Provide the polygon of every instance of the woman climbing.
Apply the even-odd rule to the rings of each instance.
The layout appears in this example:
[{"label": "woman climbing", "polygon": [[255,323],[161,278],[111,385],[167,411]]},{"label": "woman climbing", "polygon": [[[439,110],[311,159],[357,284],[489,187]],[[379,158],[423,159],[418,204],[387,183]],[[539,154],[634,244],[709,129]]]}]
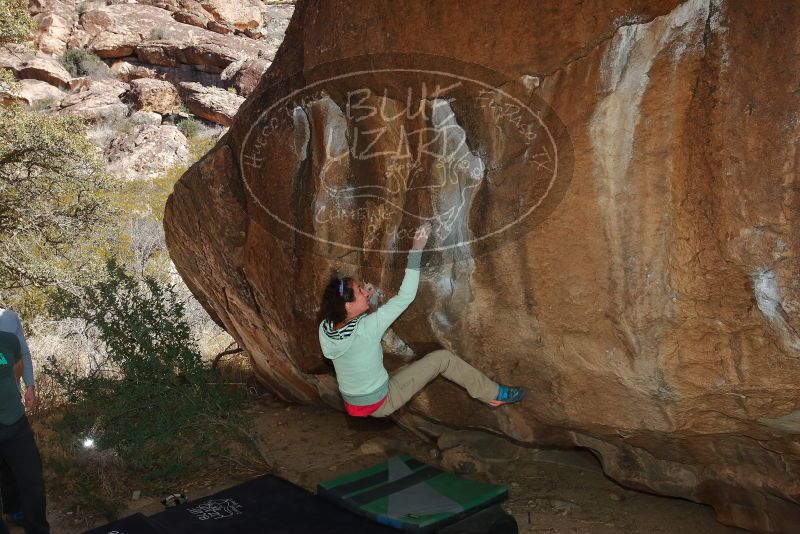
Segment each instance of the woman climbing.
[{"label": "woman climbing", "polygon": [[494,406],[517,402],[523,399],[527,392],[525,388],[499,385],[449,351],[439,350],[432,352],[400,369],[390,377],[384,367],[381,340],[385,332],[414,299],[418,288],[421,256],[431,230],[431,225],[426,223],[416,230],[408,259],[405,275],[398,294],[372,313],[368,313],[371,290],[352,278],[333,278],[325,289],[321,310],[322,321],[319,327],[319,337],[324,356],[333,362],[339,387],[348,413],[353,416],[385,417],[393,413],[407,402],[428,383],[440,374],[465,388],[472,397]]}]

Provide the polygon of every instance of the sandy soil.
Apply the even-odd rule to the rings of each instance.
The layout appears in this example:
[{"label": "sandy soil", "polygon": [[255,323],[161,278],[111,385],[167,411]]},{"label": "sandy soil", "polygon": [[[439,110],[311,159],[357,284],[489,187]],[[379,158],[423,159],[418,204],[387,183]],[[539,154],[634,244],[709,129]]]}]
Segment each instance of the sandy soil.
[{"label": "sandy soil", "polygon": [[[515,517],[522,533],[691,533],[695,534],[744,532],[716,523],[712,508],[682,500],[659,497],[625,489],[606,478],[594,457],[589,452],[531,449],[514,446],[500,443],[499,460],[481,466],[469,476],[509,486],[510,499],[503,507]],[[449,453],[442,454],[435,443],[424,441],[388,421],[370,419],[358,420],[327,409],[287,404],[266,397],[253,406],[256,430],[278,475],[312,491],[320,481],[374,464],[397,452],[404,452],[432,464],[441,465]],[[104,522],[99,519],[85,517],[59,506],[56,498],[51,498],[50,519],[55,534],[77,533]],[[190,499],[199,498],[240,482],[218,473],[214,477],[183,489]],[[125,515],[141,511],[146,515],[161,511],[160,494],[126,502]]]}]

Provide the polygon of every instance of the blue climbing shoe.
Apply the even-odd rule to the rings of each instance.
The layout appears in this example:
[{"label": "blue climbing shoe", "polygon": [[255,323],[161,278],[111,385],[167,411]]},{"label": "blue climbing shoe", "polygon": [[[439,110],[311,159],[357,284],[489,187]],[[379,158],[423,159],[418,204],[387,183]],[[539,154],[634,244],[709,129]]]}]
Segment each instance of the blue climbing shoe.
[{"label": "blue climbing shoe", "polygon": [[501,386],[499,388],[499,392],[496,398],[488,403],[492,406],[495,407],[518,402],[524,399],[528,391],[526,388],[517,386]]}]

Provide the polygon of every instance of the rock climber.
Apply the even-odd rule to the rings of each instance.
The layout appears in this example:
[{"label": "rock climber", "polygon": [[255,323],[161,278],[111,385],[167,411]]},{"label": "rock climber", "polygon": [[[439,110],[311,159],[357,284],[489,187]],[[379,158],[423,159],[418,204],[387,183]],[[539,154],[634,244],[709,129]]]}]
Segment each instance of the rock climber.
[{"label": "rock climber", "polygon": [[406,403],[428,383],[440,374],[466,389],[471,396],[493,407],[521,401],[528,392],[524,387],[499,385],[448,350],[436,350],[398,370],[390,377],[384,367],[381,340],[386,331],[415,298],[419,282],[422,251],[431,232],[431,225],[425,223],[416,230],[408,257],[404,278],[397,295],[370,314],[369,298],[374,290],[354,279],[333,277],[325,289],[320,312],[319,338],[324,356],[333,362],[338,384],[348,414],[360,417],[387,417]]}]

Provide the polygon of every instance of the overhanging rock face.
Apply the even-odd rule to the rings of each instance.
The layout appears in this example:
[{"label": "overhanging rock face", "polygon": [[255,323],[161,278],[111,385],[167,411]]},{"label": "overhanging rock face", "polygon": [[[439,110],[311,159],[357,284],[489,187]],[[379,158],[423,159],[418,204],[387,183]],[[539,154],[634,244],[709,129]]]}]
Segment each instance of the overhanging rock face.
[{"label": "overhanging rock face", "polygon": [[[448,347],[500,382],[527,385],[533,393],[522,405],[491,411],[441,380],[416,397],[403,417],[413,425],[415,413],[447,425],[491,429],[527,443],[588,447],[600,457],[607,474],[625,485],[712,504],[722,522],[765,531],[791,532],[800,522],[800,182],[798,176],[800,6],[790,2],[660,1],[532,2],[378,2],[300,2],[275,61],[216,148],[182,177],[168,203],[165,218],[168,245],[177,268],[203,304],[251,354],[263,381],[287,399],[336,404],[336,385],[317,345],[316,308],[331,268],[372,281],[390,296],[398,289],[408,230],[427,218],[435,227],[417,300],[392,328],[391,350],[408,358],[439,347]],[[390,367],[403,361],[387,355]]]}]

